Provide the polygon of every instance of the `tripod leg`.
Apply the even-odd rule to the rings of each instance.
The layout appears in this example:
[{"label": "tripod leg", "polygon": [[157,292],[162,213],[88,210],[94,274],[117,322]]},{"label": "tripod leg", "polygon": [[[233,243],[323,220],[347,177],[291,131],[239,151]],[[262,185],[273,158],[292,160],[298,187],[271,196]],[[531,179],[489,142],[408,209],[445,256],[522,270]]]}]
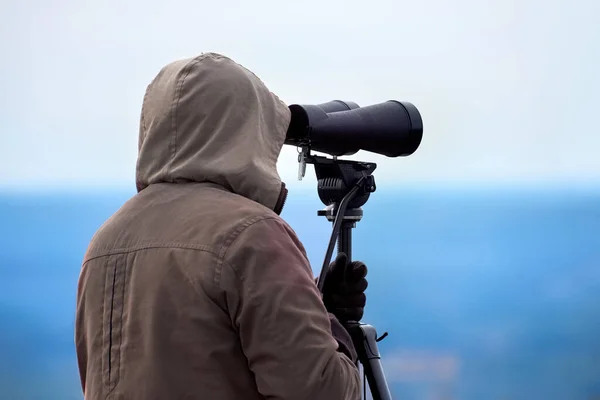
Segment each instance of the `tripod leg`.
[{"label": "tripod leg", "polygon": [[377,333],[375,328],[370,325],[351,322],[346,325],[346,328],[352,337],[354,345],[358,354],[358,358],[364,369],[372,396],[373,400],[390,400],[392,399],[382,366],[380,361],[381,357],[377,345]]}]

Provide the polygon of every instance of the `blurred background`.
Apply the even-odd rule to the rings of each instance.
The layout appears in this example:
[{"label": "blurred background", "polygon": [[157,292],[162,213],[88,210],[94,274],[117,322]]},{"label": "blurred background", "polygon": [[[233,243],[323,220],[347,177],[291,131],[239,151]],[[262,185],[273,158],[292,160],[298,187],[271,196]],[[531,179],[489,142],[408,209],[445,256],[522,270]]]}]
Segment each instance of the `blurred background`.
[{"label": "blurred background", "polygon": [[[140,108],[146,86],[165,63],[209,51],[224,53],[255,72],[284,102],[316,104],[335,99],[355,101],[362,106],[393,99],[415,103],[424,118],[424,139],[418,151],[410,157],[392,159],[361,152],[350,158],[377,162],[377,191],[373,194],[354,233],[354,256],[369,265],[368,306],[363,320],[390,334],[380,345],[385,371],[395,398],[435,400],[600,400],[600,130],[597,122],[600,52],[600,3],[593,0],[503,0],[339,1],[290,3],[271,0],[218,2],[134,0],[78,1],[5,0],[1,2],[0,149],[0,399],[82,399],[73,341],[75,295],[81,260],[94,231],[135,192],[134,178]],[[303,182],[297,182],[296,148],[285,148],[278,169],[292,192],[283,214],[304,242],[316,274],[320,270],[331,226],[315,213],[321,208],[312,166]]]}]

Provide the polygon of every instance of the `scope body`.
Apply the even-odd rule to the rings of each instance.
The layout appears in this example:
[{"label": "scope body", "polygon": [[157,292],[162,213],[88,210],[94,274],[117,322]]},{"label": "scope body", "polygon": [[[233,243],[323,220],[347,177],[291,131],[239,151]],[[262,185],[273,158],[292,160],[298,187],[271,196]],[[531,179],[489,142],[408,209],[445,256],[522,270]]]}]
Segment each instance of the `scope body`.
[{"label": "scope body", "polygon": [[290,105],[291,117],[290,125],[286,134],[285,144],[300,147],[308,147],[312,150],[336,156],[352,155],[361,150],[384,155],[388,157],[395,157],[412,155],[418,148],[422,140],[423,125],[421,116],[417,108],[411,103],[392,100],[361,108],[356,103],[336,100],[330,102],[316,105]]}]

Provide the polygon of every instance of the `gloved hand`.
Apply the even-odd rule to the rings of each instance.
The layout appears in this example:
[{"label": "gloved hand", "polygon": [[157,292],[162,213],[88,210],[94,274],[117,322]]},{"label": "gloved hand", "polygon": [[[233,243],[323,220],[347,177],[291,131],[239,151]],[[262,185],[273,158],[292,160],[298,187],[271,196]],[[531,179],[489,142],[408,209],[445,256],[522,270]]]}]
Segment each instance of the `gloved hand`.
[{"label": "gloved hand", "polygon": [[333,313],[342,324],[348,321],[359,321],[362,319],[366,302],[366,297],[364,292],[368,286],[368,282],[365,278],[367,274],[367,268],[365,264],[359,261],[355,261],[348,264],[346,254],[340,252],[335,260],[331,263],[325,282],[323,290],[323,300],[328,312]]}]

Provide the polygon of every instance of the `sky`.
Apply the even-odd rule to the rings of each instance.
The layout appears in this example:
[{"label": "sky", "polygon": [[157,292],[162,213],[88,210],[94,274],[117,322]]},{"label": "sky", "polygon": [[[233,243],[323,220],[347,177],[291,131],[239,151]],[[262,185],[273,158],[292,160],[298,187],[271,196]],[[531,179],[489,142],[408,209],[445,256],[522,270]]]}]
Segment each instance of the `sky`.
[{"label": "sky", "polygon": [[[532,184],[547,183],[600,185],[599,75],[600,49],[600,3],[595,0],[461,0],[281,1],[95,0],[3,0],[0,5],[3,22],[0,26],[0,187],[55,188],[133,187],[139,117],[144,89],[165,63],[211,51],[223,53],[255,72],[285,103],[315,104],[337,99],[354,101],[364,106],[392,99],[411,102],[419,108],[425,125],[422,146],[410,157],[390,158],[361,152],[350,158],[378,162],[377,184]],[[278,164],[281,177],[290,185],[297,184],[296,148],[286,146]],[[315,181],[310,168],[306,180]]]}]

